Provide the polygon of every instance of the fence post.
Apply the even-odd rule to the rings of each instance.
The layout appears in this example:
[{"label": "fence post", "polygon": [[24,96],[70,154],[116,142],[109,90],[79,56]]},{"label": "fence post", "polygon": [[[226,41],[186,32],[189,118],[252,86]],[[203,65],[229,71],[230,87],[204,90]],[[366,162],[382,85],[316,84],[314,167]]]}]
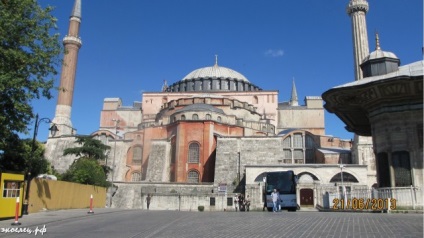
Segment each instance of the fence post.
[{"label": "fence post", "polygon": [[412,185],[410,187],[411,194],[411,198],[413,206],[413,210],[415,210],[415,202],[414,189]]}]

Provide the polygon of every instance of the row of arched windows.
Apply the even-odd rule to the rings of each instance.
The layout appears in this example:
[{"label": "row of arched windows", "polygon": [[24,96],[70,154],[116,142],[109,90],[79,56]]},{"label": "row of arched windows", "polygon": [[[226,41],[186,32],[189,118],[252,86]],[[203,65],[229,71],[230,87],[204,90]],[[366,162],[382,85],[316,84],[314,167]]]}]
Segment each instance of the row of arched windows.
[{"label": "row of arched windows", "polygon": [[[199,120],[199,118],[198,114],[193,114],[191,119],[194,120]],[[205,117],[206,120],[212,120],[212,118],[211,114],[206,114]],[[183,120],[187,120],[186,116],[184,115],[185,114],[181,115],[180,119]],[[221,122],[222,120],[221,116],[217,116],[216,121]],[[174,121],[176,121],[176,117],[174,117]]]},{"label": "row of arched windows", "polygon": [[307,134],[299,133],[293,133],[285,138],[282,143],[283,145],[284,163],[301,163],[299,164],[308,163],[314,163],[315,159],[315,150],[316,146],[313,137]]}]

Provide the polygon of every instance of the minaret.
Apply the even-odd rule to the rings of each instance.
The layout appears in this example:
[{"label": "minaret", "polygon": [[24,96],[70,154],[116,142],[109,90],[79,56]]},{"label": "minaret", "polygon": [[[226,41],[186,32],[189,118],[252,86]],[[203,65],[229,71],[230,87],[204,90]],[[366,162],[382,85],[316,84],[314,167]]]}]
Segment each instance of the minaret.
[{"label": "minaret", "polygon": [[294,80],[294,79],[293,77],[292,85],[292,89],[290,103],[291,106],[297,106],[299,105],[298,102],[297,92]]},{"label": "minaret", "polygon": [[350,1],[347,7],[347,14],[351,17],[352,25],[353,42],[354,60],[355,80],[359,80],[363,78],[362,73],[362,69],[361,71],[360,65],[365,57],[369,55],[369,49],[367,33],[366,18],[366,14],[369,8],[367,0],[350,0]]},{"label": "minaret", "polygon": [[[366,21],[366,14],[369,9],[369,6],[367,0],[350,0],[347,9],[347,14],[351,17],[354,61],[354,71],[355,81],[363,79],[363,74],[360,66],[365,58],[369,55],[369,48]],[[354,134],[354,142],[351,149],[352,155],[352,164],[368,165],[367,174],[369,185],[376,183],[375,154],[374,156],[372,137],[367,137],[361,136]],[[340,161],[340,163],[345,163],[348,161]]]},{"label": "minaret", "polygon": [[62,68],[59,92],[55,115],[52,123],[56,124],[59,130],[56,134],[51,136],[71,135],[75,133],[72,126],[71,118],[71,114],[75,81],[76,69],[79,49],[82,45],[82,42],[79,36],[79,30],[81,22],[81,0],[75,0],[74,6],[70,18],[70,23],[68,33],[63,39],[63,43],[65,51]]}]

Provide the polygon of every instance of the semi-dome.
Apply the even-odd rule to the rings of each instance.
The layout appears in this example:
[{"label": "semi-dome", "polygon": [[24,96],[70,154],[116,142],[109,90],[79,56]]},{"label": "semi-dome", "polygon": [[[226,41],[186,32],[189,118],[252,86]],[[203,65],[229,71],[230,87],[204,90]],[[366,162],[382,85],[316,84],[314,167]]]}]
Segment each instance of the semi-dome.
[{"label": "semi-dome", "polygon": [[245,76],[238,72],[229,68],[220,66],[219,67],[216,63],[214,66],[210,67],[205,67],[197,69],[191,72],[182,79],[182,81],[189,80],[204,78],[213,78],[230,79],[241,80],[239,81],[249,82]]}]

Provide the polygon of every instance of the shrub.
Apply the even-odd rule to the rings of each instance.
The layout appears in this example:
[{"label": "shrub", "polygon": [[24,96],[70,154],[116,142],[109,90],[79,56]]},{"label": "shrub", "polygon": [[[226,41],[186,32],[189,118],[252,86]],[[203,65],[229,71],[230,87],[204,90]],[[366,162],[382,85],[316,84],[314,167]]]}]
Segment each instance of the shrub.
[{"label": "shrub", "polygon": [[198,206],[198,210],[201,212],[205,211],[204,210],[204,206]]}]

